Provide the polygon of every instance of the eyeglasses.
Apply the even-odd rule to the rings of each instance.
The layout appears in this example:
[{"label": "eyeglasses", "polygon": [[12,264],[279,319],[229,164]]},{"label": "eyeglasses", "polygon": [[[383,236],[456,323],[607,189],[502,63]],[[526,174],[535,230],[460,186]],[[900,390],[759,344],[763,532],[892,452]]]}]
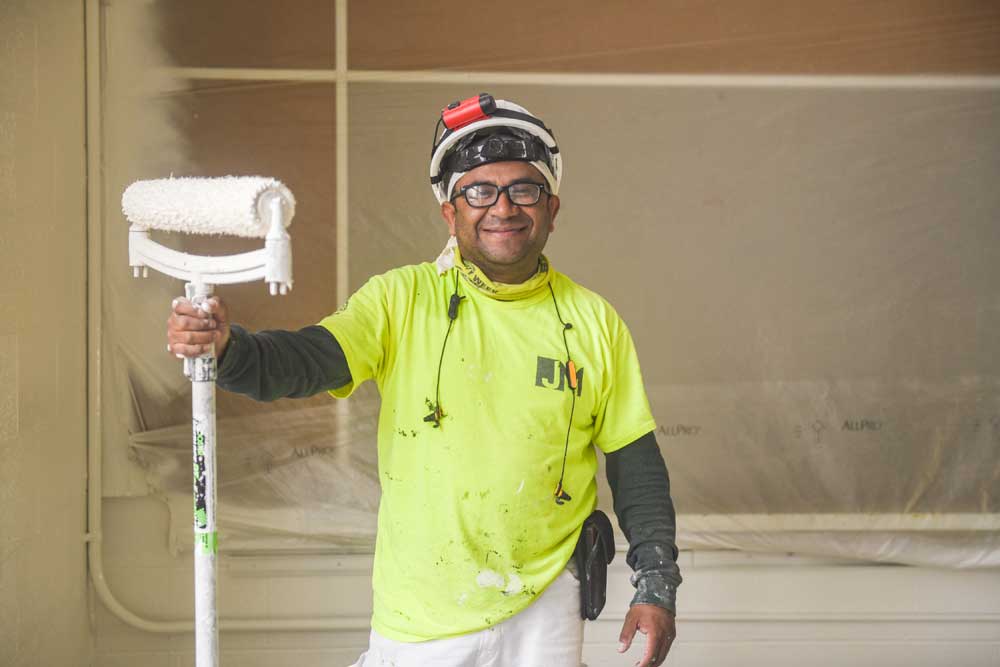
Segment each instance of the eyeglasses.
[{"label": "eyeglasses", "polygon": [[489,183],[481,183],[468,185],[461,188],[450,200],[454,201],[458,196],[463,196],[472,208],[488,208],[496,204],[501,193],[506,192],[511,203],[518,206],[532,206],[538,203],[542,191],[548,193],[543,184],[528,182],[516,182],[502,187]]}]

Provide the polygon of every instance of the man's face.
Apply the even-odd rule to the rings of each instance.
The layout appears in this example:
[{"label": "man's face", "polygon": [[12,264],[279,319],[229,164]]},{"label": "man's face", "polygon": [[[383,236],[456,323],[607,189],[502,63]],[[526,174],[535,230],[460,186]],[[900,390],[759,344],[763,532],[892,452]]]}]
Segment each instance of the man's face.
[{"label": "man's face", "polygon": [[[554,221],[559,209],[559,200],[557,196],[542,193],[538,202],[532,206],[514,205],[505,190],[490,208],[473,208],[461,195],[441,205],[442,215],[448,224],[451,234],[456,236],[459,248],[464,258],[476,264],[493,280],[510,283],[523,282],[535,272],[539,257],[554,226]],[[459,192],[463,186],[481,183],[490,183],[501,187],[520,182],[530,182],[544,185],[546,181],[539,171],[529,163],[512,161],[486,164],[469,171],[456,184],[453,193]]]}]

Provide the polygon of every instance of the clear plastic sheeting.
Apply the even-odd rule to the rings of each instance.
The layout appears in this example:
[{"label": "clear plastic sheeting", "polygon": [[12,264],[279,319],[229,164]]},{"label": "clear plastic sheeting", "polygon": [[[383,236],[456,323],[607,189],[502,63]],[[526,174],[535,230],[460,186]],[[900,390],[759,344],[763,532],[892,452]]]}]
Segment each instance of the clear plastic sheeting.
[{"label": "clear plastic sheeting", "polygon": [[[308,550],[336,548],[340,552],[370,552],[374,544],[374,530],[379,494],[375,448],[368,446],[374,439],[374,415],[378,402],[362,399],[353,402],[351,416],[339,415],[333,406],[301,409],[278,418],[273,414],[219,420],[218,433],[223,446],[219,456],[218,521],[225,536],[226,550],[269,550],[277,548]],[[192,543],[190,479],[191,463],[191,436],[189,423],[134,434],[129,441],[137,461],[146,471],[152,484],[168,501],[171,519],[170,546],[173,551],[186,551]]]},{"label": "clear plastic sheeting", "polygon": [[[448,237],[426,179],[431,133],[442,105],[484,90],[527,107],[554,129],[565,161],[561,211],[547,250],[555,268],[606,297],[621,313],[635,338],[679,517],[680,547],[741,549],[956,567],[1000,566],[1000,188],[1000,88],[995,81],[951,87],[939,79],[853,86],[820,76],[751,82],[739,77],[623,85],[611,75],[570,86],[554,75],[543,84],[515,79],[530,63],[513,63],[502,84],[484,74],[461,84],[405,79],[403,42],[386,54],[367,53],[360,37],[348,47],[352,59],[384,72],[398,67],[390,82],[349,82],[347,119],[336,119],[334,82],[192,79],[129,109],[144,115],[143,146],[163,137],[175,150],[135,155],[133,129],[106,123],[108,201],[139,176],[261,174],[285,181],[299,202],[292,237],[296,289],[287,298],[270,298],[261,284],[220,289],[234,320],[252,329],[306,327],[337,308],[337,270],[347,269],[349,293],[371,276],[400,265],[433,260]],[[340,406],[327,396],[263,405],[219,392],[219,513],[221,549],[289,549],[372,550],[378,496],[375,429],[378,399],[372,386]],[[111,205],[104,223],[102,351],[106,495],[156,494],[169,500],[176,548],[190,541],[190,404],[179,362],[163,352],[164,320],[182,285],[159,277],[133,282],[127,270],[125,222]],[[347,219],[336,220],[336,123],[347,133]],[[163,240],[189,251],[210,254],[246,250],[238,241],[184,237]],[[632,71],[666,71],[666,42],[646,70],[629,54]],[[368,11],[359,6],[347,35],[364,34]],[[587,68],[597,50],[549,71]],[[314,62],[282,40],[288,60]],[[111,93],[110,117],[127,107]],[[602,503],[610,512],[610,494],[602,479]],[[431,66],[434,50],[415,48]]]},{"label": "clear plastic sheeting", "polygon": [[698,531],[682,527],[681,546],[697,549],[722,549],[838,558],[850,561],[865,561],[951,568],[1000,567],[1000,536],[995,526],[977,531],[934,530],[930,531],[881,530],[833,531],[827,530],[797,531],[779,527],[767,530],[749,521],[743,531]]}]

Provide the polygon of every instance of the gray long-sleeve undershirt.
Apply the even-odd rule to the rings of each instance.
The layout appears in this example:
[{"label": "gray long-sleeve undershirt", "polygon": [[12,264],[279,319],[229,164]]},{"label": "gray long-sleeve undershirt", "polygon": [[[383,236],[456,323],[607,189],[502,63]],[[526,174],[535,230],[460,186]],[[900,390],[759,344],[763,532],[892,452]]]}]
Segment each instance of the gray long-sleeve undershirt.
[{"label": "gray long-sleeve undershirt", "polygon": [[[631,604],[653,604],[675,612],[676,591],[681,582],[677,560],[675,512],[670,494],[668,473],[654,435],[651,431],[632,443],[606,456],[606,470],[620,527],[629,543],[626,562],[634,570],[631,581],[637,590]],[[349,384],[352,379],[344,352],[331,333],[321,326],[310,326],[295,332],[278,330],[249,333],[237,325],[231,325],[231,336],[223,357],[219,361],[217,385],[228,391],[244,394],[260,401],[271,401],[281,398],[302,398]]]},{"label": "gray long-sleeve undershirt", "polygon": [[606,455],[606,472],[613,499],[614,510],[629,545],[626,561],[634,572],[629,581],[637,588],[632,604],[654,604],[675,612],[676,591],[682,580],[677,563],[675,511],[670,493],[668,472],[653,431],[622,448]]}]

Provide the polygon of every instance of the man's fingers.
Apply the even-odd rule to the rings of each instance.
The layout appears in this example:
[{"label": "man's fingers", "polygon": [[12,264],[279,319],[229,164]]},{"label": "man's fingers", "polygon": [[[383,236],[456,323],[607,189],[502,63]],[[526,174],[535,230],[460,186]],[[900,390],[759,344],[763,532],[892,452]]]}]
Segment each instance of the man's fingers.
[{"label": "man's fingers", "polygon": [[660,638],[655,644],[651,657],[649,665],[652,667],[658,667],[664,663],[669,649],[669,643]]},{"label": "man's fingers", "polygon": [[210,318],[205,318],[174,314],[168,323],[172,328],[179,331],[184,330],[204,330],[217,328],[217,324],[215,320]]},{"label": "man's fingers", "polygon": [[222,325],[228,322],[228,317],[227,308],[224,302],[217,297],[213,297],[203,302],[203,311]]},{"label": "man's fingers", "polygon": [[194,305],[185,297],[176,297],[171,304],[171,308],[174,312],[181,313],[186,313],[190,312],[194,309]]},{"label": "man's fingers", "polygon": [[213,343],[218,339],[220,332],[216,330],[193,331],[189,330],[175,330],[168,332],[168,343],[172,344],[199,345],[204,345]]},{"label": "man's fingers", "polygon": [[626,617],[619,639],[618,653],[625,653],[630,647],[637,629],[637,625],[631,612]]},{"label": "man's fingers", "polygon": [[642,651],[642,657],[634,663],[634,667],[660,667],[665,661],[676,635],[676,629],[673,615],[664,609],[647,605],[634,605],[627,614],[620,638],[619,652],[625,653],[628,649],[636,632],[640,632],[647,636]]},{"label": "man's fingers", "polygon": [[672,647],[675,636],[669,633],[664,639],[663,645],[659,654],[659,661],[657,665],[663,664],[665,661],[668,654]]},{"label": "man's fingers", "polygon": [[170,353],[179,357],[197,357],[212,351],[214,344],[222,340],[228,329],[225,323],[225,307],[221,300],[214,298],[206,300],[201,308],[182,296],[173,300],[171,314],[167,322],[167,348]]},{"label": "man's fingers", "polygon": [[656,647],[653,653],[650,667],[658,667],[664,663],[673,643],[675,636],[672,629],[669,628],[657,637],[651,636],[648,643]]},{"label": "man's fingers", "polygon": [[[186,315],[189,317],[197,317],[203,319],[212,317],[212,311],[223,310],[220,305],[218,299],[210,299],[204,302],[205,306],[199,306],[179,295],[170,305],[171,309],[178,315]],[[208,304],[214,301],[214,306]]]},{"label": "man's fingers", "polygon": [[661,656],[657,652],[660,645],[660,642],[655,635],[648,638],[642,658],[634,664],[638,667],[652,667],[655,665],[659,664],[658,660]]},{"label": "man's fingers", "polygon": [[194,345],[179,343],[172,343],[168,345],[168,351],[179,358],[186,357],[198,357],[211,351],[213,346],[211,344],[201,345]]}]

